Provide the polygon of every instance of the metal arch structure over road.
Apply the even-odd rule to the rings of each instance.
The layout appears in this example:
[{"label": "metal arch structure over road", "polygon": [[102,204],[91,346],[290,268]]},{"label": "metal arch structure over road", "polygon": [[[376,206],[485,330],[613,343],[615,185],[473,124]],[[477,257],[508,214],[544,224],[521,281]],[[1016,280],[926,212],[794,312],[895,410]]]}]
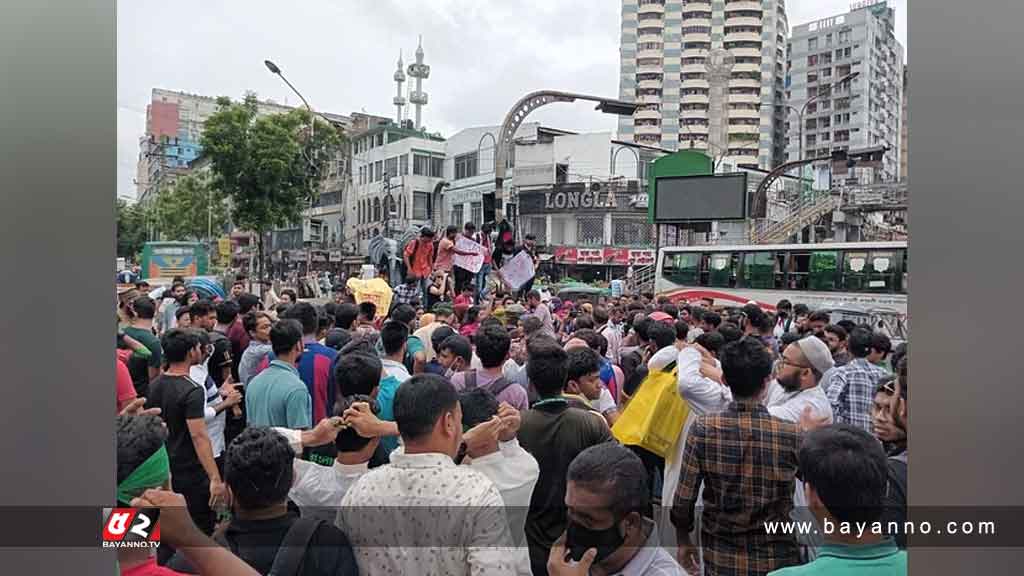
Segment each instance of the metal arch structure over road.
[{"label": "metal arch structure over road", "polygon": [[[598,102],[597,110],[607,113],[632,116],[637,107],[637,103],[582,94],[547,90],[531,92],[519,100],[507,114],[501,127],[496,148],[494,169],[495,179],[494,199],[496,204],[504,201],[504,184],[508,154],[518,130],[529,114],[536,109],[545,105],[556,102],[574,102],[578,100]],[[496,220],[502,220],[504,210],[495,206]]]}]

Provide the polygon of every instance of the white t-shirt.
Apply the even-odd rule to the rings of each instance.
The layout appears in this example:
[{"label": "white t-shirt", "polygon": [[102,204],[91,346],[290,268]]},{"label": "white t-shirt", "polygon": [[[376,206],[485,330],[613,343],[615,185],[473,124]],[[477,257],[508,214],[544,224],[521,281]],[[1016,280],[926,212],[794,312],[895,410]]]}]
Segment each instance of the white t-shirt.
[{"label": "white t-shirt", "polygon": [[219,457],[225,448],[225,434],[226,416],[224,410],[217,414],[215,407],[223,401],[218,388],[209,377],[209,372],[206,363],[191,366],[189,376],[195,382],[203,386],[205,390],[206,404],[204,417],[214,458]]}]

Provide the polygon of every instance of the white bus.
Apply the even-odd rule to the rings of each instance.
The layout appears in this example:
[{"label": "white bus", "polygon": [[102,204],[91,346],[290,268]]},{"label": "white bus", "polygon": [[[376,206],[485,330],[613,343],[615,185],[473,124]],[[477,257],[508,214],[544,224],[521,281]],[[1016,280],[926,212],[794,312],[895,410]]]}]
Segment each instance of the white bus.
[{"label": "white bus", "polygon": [[906,241],[841,243],[758,245],[727,245],[666,247],[659,250],[656,268],[655,293],[678,302],[691,302],[710,297],[716,306],[741,306],[751,301],[772,312],[780,300],[806,304],[813,310],[829,310],[835,322],[845,317],[886,330],[895,339],[904,340],[907,335],[907,299],[909,279],[909,253]]}]

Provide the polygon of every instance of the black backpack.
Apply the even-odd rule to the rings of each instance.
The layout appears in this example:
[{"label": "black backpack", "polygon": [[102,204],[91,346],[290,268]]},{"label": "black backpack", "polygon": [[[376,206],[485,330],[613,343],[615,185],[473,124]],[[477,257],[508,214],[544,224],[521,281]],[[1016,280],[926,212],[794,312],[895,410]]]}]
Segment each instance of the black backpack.
[{"label": "black backpack", "polygon": [[[296,576],[301,573],[302,565],[312,537],[321,526],[328,523],[323,519],[308,517],[300,517],[289,529],[279,547],[268,576]],[[224,545],[237,556],[238,552],[236,544],[222,535],[218,540],[219,544]]]}]

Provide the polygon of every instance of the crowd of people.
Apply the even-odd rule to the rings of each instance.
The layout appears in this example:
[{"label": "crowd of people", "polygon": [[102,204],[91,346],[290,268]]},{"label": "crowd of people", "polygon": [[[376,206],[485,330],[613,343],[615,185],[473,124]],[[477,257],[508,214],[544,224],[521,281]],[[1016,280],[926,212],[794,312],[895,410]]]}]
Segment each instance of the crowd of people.
[{"label": "crowd of people", "polygon": [[[426,232],[405,251],[407,283],[397,287],[390,310],[381,310],[338,287],[331,302],[318,307],[285,290],[273,305],[236,283],[225,300],[203,300],[177,279],[159,303],[137,289],[123,292],[118,299],[117,462],[118,506],[160,506],[164,543],[152,557],[147,550],[120,550],[121,574],[552,574],[743,574],[906,573],[905,539],[898,531],[810,536],[766,529],[766,524],[805,518],[817,523],[869,522],[902,525],[906,508],[908,392],[907,345],[893,347],[887,336],[783,300],[774,306],[723,307],[710,300],[683,303],[641,294],[562,301],[526,287],[516,293],[451,266],[456,229],[437,245]],[[663,456],[616,440],[615,423],[629,415],[630,401],[654,374],[675,373],[676,391],[690,409],[672,450]],[[488,267],[517,249],[500,235]],[[486,226],[476,241],[491,241]]]}]

